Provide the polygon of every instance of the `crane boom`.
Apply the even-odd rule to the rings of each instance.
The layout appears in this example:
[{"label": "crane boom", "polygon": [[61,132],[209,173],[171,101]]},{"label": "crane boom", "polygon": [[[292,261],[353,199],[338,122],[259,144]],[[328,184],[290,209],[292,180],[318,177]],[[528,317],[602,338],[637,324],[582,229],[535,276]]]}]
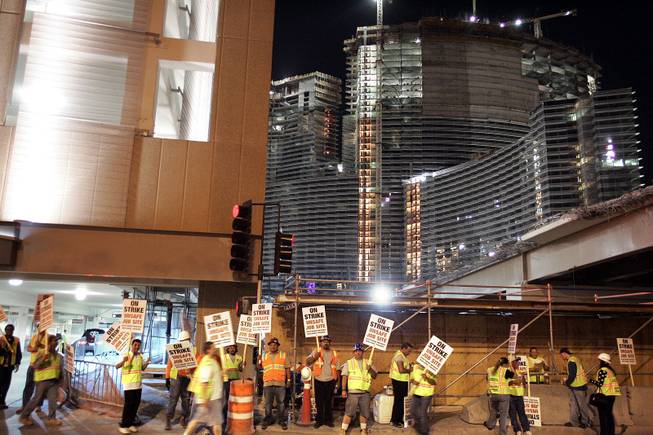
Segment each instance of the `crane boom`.
[{"label": "crane boom", "polygon": [[577,16],[577,10],[573,9],[553,14],[546,15],[538,17],[521,20],[522,23],[533,23],[534,29],[534,36],[538,39],[543,38],[543,33],[541,24],[543,20],[544,21],[561,17],[570,16]]}]

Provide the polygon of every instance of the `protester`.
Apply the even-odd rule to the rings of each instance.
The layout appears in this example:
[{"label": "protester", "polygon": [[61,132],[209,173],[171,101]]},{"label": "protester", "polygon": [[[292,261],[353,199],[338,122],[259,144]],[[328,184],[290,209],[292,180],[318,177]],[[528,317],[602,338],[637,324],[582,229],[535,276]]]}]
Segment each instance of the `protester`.
[{"label": "protester", "polygon": [[[45,347],[46,336],[45,331],[40,331],[32,336],[28,344],[28,350],[30,353],[30,362],[26,374],[25,384],[22,395],[22,406],[15,411],[20,415],[34,394],[35,386],[33,365],[36,360],[39,351],[46,348]],[[41,407],[44,401],[41,401],[36,408],[36,412],[39,416],[42,414]]]},{"label": "protester", "polygon": [[125,434],[138,431],[134,423],[136,418],[138,409],[140,405],[142,392],[142,373],[152,361],[149,357],[145,362],[141,351],[141,339],[134,339],[131,343],[131,351],[115,366],[122,369],[122,381],[124,393],[124,403],[122,417],[119,427],[119,432]]},{"label": "protester", "polygon": [[223,362],[224,366],[224,371],[226,375],[226,381],[224,381],[223,390],[223,394],[224,398],[223,402],[223,428],[225,424],[228,412],[228,406],[230,391],[230,387],[232,382],[240,379],[244,367],[243,358],[237,354],[238,349],[236,344],[227,346],[225,350],[225,357]]},{"label": "protester", "polygon": [[527,360],[530,376],[530,384],[541,384],[545,383],[548,376],[549,367],[546,363],[545,359],[539,355],[537,347],[531,347],[529,351],[529,355],[527,356]]},{"label": "protester", "polygon": [[34,421],[29,417],[46,396],[49,404],[48,412],[48,417],[46,424],[58,426],[63,423],[56,418],[57,400],[59,384],[62,377],[62,363],[61,358],[57,351],[58,342],[55,335],[49,335],[47,350],[43,349],[39,351],[33,364],[35,385],[36,391],[34,395],[23,409],[19,418],[19,422],[26,426],[34,425]]},{"label": "protester", "polygon": [[516,435],[531,435],[530,428],[530,423],[525,411],[524,398],[525,391],[524,384],[526,384],[526,373],[520,369],[520,357],[512,361],[512,367],[514,374],[513,380],[509,382],[510,400],[509,414],[511,423],[514,431]]},{"label": "protester", "polygon": [[592,414],[588,404],[588,378],[580,360],[567,348],[561,348],[560,353],[562,358],[567,364],[567,379],[563,381],[570,391],[570,422],[565,423],[565,426],[571,427],[577,425],[582,428],[592,427]]},{"label": "protester", "polygon": [[401,428],[404,426],[404,398],[408,395],[411,367],[408,358],[413,348],[412,344],[406,342],[402,344],[400,349],[394,355],[391,363],[390,374],[393,390],[393,394],[394,398],[392,412],[391,422],[394,427]]},{"label": "protester", "polygon": [[615,435],[615,421],[613,411],[614,404],[616,397],[621,395],[621,390],[615,374],[614,370],[611,366],[611,356],[606,353],[602,353],[597,356],[600,361],[600,366],[597,373],[597,379],[589,381],[598,387],[596,393],[600,395],[595,405],[598,411],[600,423],[600,435]]},{"label": "protester", "polygon": [[432,374],[420,364],[415,364],[411,374],[411,382],[414,386],[411,407],[411,414],[414,420],[414,426],[417,432],[421,435],[428,435],[430,430],[429,417],[429,410],[435,390],[436,380],[436,376]]},{"label": "protester", "polygon": [[20,340],[13,335],[15,329],[13,324],[7,324],[4,329],[5,335],[0,337],[0,410],[7,409],[6,398],[12,379],[13,372],[18,372],[22,358],[22,354]]},{"label": "protester", "polygon": [[258,368],[263,370],[263,391],[265,403],[265,416],[261,428],[265,430],[270,425],[274,423],[274,419],[272,414],[273,404],[276,400],[277,412],[277,420],[283,430],[287,430],[287,423],[285,415],[285,401],[287,381],[290,377],[289,365],[285,353],[279,351],[280,343],[277,338],[272,338],[268,343],[268,352],[264,352],[259,358],[258,363]]},{"label": "protester", "polygon": [[488,419],[485,423],[487,430],[493,430],[496,425],[497,415],[499,416],[500,431],[500,435],[507,435],[510,403],[510,392],[509,381],[514,377],[514,373],[509,369],[509,360],[505,357],[501,357],[494,366],[487,369],[487,375],[489,402],[489,415]]},{"label": "protester", "polygon": [[223,421],[222,410],[223,384],[223,374],[216,348],[212,342],[205,342],[202,348],[203,356],[197,369],[193,374],[189,389],[194,395],[194,400],[190,423],[184,433],[186,435],[194,434],[200,425],[205,425],[210,427],[214,435],[218,435],[222,434],[222,425]]},{"label": "protester", "polygon": [[361,435],[367,435],[367,422],[369,418],[370,410],[370,391],[372,379],[376,378],[377,374],[377,370],[372,365],[367,363],[363,358],[364,349],[362,344],[358,343],[354,345],[354,357],[348,360],[342,367],[341,379],[342,385],[342,397],[346,398],[345,411],[340,433],[342,435],[346,434],[348,428],[352,418],[356,415],[357,411],[360,412],[360,419]]},{"label": "protester", "polygon": [[331,337],[326,335],[321,338],[319,351],[313,351],[308,357],[306,361],[306,366],[312,366],[312,373],[314,377],[315,393],[315,399],[317,410],[316,421],[313,428],[318,428],[323,425],[330,427],[334,427],[334,422],[332,409],[334,392],[339,383],[338,360],[337,352],[331,349]]},{"label": "protester", "polygon": [[[171,430],[174,417],[178,401],[181,400],[182,411],[179,422],[181,427],[186,427],[190,414],[190,395],[188,388],[193,370],[187,369],[177,370],[169,358],[166,369],[166,387],[169,392],[169,397],[166,418],[166,423],[165,430]],[[179,342],[190,342],[190,335],[188,331],[182,331],[178,337]]]}]

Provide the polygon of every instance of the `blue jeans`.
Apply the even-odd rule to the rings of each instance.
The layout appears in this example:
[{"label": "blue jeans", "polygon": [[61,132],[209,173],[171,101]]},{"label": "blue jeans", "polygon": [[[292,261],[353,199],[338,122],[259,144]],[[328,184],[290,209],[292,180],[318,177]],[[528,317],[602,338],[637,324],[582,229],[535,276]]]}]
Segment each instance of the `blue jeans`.
[{"label": "blue jeans", "polygon": [[284,404],[285,398],[286,388],[281,386],[268,386],[263,389],[264,393],[265,407],[265,421],[271,424],[275,421],[272,415],[273,401],[276,401],[277,407],[277,420],[279,424],[286,424],[285,415],[285,408]]},{"label": "blue jeans", "polygon": [[190,394],[188,391],[188,387],[190,383],[190,378],[183,376],[178,376],[178,378],[171,380],[171,386],[166,416],[167,419],[172,420],[174,417],[178,401],[181,399],[182,412],[181,416],[188,420],[190,416]]},{"label": "blue jeans", "polygon": [[432,400],[432,396],[424,396],[412,395],[411,414],[415,422],[414,427],[417,432],[421,435],[428,435],[430,428],[428,411]]},{"label": "blue jeans", "polygon": [[510,401],[510,395],[506,394],[491,394],[488,399],[489,411],[489,415],[488,419],[485,423],[486,428],[493,430],[496,425],[497,417],[499,417],[500,427],[500,435],[507,435],[508,428]]}]

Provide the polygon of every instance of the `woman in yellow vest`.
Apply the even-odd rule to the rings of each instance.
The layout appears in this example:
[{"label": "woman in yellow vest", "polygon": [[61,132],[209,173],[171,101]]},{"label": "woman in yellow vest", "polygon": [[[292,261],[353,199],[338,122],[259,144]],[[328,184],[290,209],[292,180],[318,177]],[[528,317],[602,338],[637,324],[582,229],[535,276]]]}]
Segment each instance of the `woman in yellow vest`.
[{"label": "woman in yellow vest", "polygon": [[615,421],[613,413],[613,408],[616,397],[621,395],[621,391],[614,370],[611,366],[611,356],[606,353],[602,353],[597,356],[600,361],[600,366],[598,371],[596,380],[590,380],[590,382],[598,387],[596,392],[603,395],[595,406],[597,407],[600,421],[600,435],[615,435]]},{"label": "woman in yellow vest", "polygon": [[370,412],[370,390],[372,381],[377,375],[376,369],[363,358],[364,349],[362,344],[358,343],[354,345],[354,357],[350,359],[343,365],[341,374],[342,390],[342,397],[346,398],[345,411],[341,428],[340,435],[345,435],[352,419],[358,410],[360,413],[360,419],[361,435],[367,435],[367,422]]},{"label": "woman in yellow vest", "polygon": [[428,435],[430,430],[429,417],[428,413],[432,398],[435,392],[436,376],[431,373],[419,364],[415,364],[411,373],[411,382],[413,385],[413,396],[411,406],[411,414],[415,422],[414,426],[417,432],[421,435]]},{"label": "woman in yellow vest", "polygon": [[412,344],[407,342],[402,344],[400,349],[394,355],[391,363],[390,374],[393,390],[393,395],[394,399],[393,404],[391,422],[394,427],[403,428],[404,424],[404,399],[408,394],[411,369],[410,362],[408,358],[413,348]]},{"label": "woman in yellow vest", "polygon": [[6,398],[12,379],[13,372],[18,372],[22,357],[21,347],[19,338],[13,335],[15,329],[13,324],[7,324],[5,327],[5,335],[0,337],[0,410],[7,409]]},{"label": "woman in yellow vest", "polygon": [[119,427],[119,432],[125,434],[132,432],[139,432],[134,424],[141,401],[142,387],[142,373],[152,361],[148,358],[145,362],[141,351],[141,339],[133,339],[131,345],[131,350],[116,366],[116,368],[122,369],[122,382],[124,393],[124,403],[122,417]]},{"label": "woman in yellow vest", "polygon": [[488,394],[489,398],[489,415],[488,419],[485,423],[487,430],[493,430],[496,425],[497,415],[499,415],[500,431],[500,435],[507,435],[509,417],[510,397],[510,390],[509,381],[514,377],[514,373],[509,369],[509,362],[507,357],[501,357],[494,366],[487,369]]},{"label": "woman in yellow vest", "polygon": [[62,372],[61,367],[61,358],[56,350],[58,343],[55,335],[49,335],[47,352],[45,349],[39,351],[33,364],[34,374],[34,379],[36,386],[36,391],[34,395],[22,411],[19,418],[20,423],[27,426],[35,424],[29,416],[47,396],[49,404],[49,410],[47,424],[54,425],[62,425],[61,421],[56,418],[57,399],[59,384]]},{"label": "woman in yellow vest", "polygon": [[218,435],[222,434],[222,425],[223,421],[222,410],[223,386],[223,375],[220,360],[217,354],[217,349],[212,342],[205,342],[202,349],[204,355],[201,359],[198,368],[194,371],[188,390],[194,393],[194,402],[191,416],[191,420],[184,434],[187,435],[194,434],[201,424],[211,427],[213,434]]},{"label": "woman in yellow vest", "polygon": [[520,369],[520,357],[512,361],[512,368],[514,372],[514,376],[513,380],[509,382],[510,386],[510,402],[509,415],[513,429],[516,435],[531,435],[530,428],[530,423],[526,415],[525,410],[524,399],[526,379],[526,372]]}]

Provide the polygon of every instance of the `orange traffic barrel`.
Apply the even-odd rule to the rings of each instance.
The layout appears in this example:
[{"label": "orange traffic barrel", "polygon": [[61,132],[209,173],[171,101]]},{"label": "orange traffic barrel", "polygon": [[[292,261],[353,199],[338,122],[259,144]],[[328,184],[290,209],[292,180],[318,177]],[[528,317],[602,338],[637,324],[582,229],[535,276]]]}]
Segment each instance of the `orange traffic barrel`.
[{"label": "orange traffic barrel", "polygon": [[230,383],[230,393],[228,406],[227,423],[227,434],[239,435],[244,434],[250,435],[254,433],[253,419],[254,415],[254,397],[255,389],[253,380],[235,380]]}]

